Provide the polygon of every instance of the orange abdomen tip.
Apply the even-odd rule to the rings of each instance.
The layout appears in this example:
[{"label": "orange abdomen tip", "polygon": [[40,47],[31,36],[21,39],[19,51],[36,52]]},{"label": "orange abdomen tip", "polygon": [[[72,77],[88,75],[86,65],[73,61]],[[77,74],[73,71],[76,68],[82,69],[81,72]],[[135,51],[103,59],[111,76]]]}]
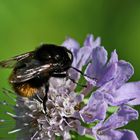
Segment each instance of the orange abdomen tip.
[{"label": "orange abdomen tip", "polygon": [[33,96],[37,93],[38,89],[34,87],[33,87],[28,83],[22,83],[20,84],[14,84],[13,87],[17,94],[21,95],[19,96],[29,97]]}]

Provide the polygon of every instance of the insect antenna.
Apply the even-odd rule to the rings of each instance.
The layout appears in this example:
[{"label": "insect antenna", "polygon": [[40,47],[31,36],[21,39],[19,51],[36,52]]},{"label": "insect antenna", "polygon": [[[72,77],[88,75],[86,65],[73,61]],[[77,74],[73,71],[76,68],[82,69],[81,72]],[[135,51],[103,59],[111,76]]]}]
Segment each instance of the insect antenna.
[{"label": "insect antenna", "polygon": [[[93,77],[88,76],[88,75],[83,73],[83,72],[76,68],[71,66],[71,68],[80,73],[81,75],[91,79],[97,81],[97,79]],[[75,83],[80,86],[83,87],[87,87],[87,85],[80,84],[73,79],[69,76],[67,76],[69,80],[70,79],[73,83]]]},{"label": "insect antenna", "polygon": [[96,78],[88,76],[88,75],[83,73],[83,72],[76,68],[71,66],[71,68],[78,72],[82,75],[86,77],[96,81]]},{"label": "insect antenna", "polygon": [[71,81],[79,86],[83,87],[87,87],[87,85],[84,85],[77,82],[69,76],[66,77],[70,80],[71,80]]}]

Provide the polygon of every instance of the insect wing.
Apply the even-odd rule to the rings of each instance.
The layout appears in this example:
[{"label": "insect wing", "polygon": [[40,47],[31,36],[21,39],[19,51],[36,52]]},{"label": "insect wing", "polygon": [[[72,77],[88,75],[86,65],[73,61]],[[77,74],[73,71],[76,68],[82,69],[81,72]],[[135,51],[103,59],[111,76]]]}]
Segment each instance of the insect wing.
[{"label": "insect wing", "polygon": [[0,63],[0,67],[7,68],[11,68],[15,67],[15,66],[17,62],[22,60],[33,55],[33,51],[31,52],[25,53],[11,58],[7,60],[1,61]]},{"label": "insect wing", "polygon": [[47,64],[33,68],[29,69],[24,70],[26,69],[17,70],[12,77],[10,81],[12,83],[19,83],[27,81],[39,75],[43,72],[48,70],[49,71],[52,67],[52,65],[50,64]]}]

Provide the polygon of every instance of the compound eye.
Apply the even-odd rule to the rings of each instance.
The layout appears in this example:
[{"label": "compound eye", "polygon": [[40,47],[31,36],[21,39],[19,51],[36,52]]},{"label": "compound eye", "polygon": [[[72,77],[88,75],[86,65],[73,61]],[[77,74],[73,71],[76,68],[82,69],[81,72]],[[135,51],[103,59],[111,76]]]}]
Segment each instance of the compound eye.
[{"label": "compound eye", "polygon": [[68,54],[69,59],[72,60],[73,60],[73,56],[71,52],[67,52]]}]

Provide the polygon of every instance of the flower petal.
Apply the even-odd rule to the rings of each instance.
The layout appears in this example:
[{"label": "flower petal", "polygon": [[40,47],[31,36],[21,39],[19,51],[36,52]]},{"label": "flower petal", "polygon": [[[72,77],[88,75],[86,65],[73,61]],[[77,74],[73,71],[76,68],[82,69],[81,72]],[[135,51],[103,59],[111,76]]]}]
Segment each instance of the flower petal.
[{"label": "flower petal", "polygon": [[68,37],[62,44],[62,46],[66,47],[67,49],[71,50],[71,51],[73,54],[74,59],[73,60],[72,66],[76,67],[77,63],[76,65],[77,53],[80,48],[80,45],[77,41],[72,38]]},{"label": "flower petal", "polygon": [[116,50],[115,50],[111,53],[111,57],[109,61],[106,66],[107,67],[104,67],[103,73],[100,80],[99,80],[97,84],[99,85],[97,85],[98,87],[101,86],[107,82],[111,80],[115,77],[116,77],[117,69],[118,56],[116,52]]},{"label": "flower petal", "polygon": [[116,101],[120,101],[126,99],[130,99],[128,100],[133,99],[135,99],[131,101],[127,104],[134,105],[139,105],[140,103],[140,82],[129,82],[131,83],[127,83],[122,86],[117,90],[113,93],[112,94],[114,97]]},{"label": "flower petal", "polygon": [[80,47],[79,43],[77,41],[72,38],[68,37],[62,44],[62,46],[63,46],[72,51],[78,50]]},{"label": "flower petal", "polygon": [[98,79],[99,76],[100,77],[102,69],[106,63],[107,61],[107,51],[103,48],[105,47],[98,47],[94,49],[92,53],[92,60],[93,58],[92,64],[94,69],[94,73]]},{"label": "flower petal", "polygon": [[102,127],[102,131],[109,129],[107,130],[109,130],[118,128],[123,126],[127,124],[128,124],[129,121],[134,120],[138,118],[138,112],[132,108],[128,106],[124,106],[126,105],[122,106],[121,106],[119,110],[115,113],[111,115],[107,121],[106,120]]},{"label": "flower petal", "polygon": [[108,65],[104,70],[102,73],[102,75],[100,79],[100,80],[97,81],[97,86],[99,87],[105,84],[111,80],[115,77],[116,77],[117,67],[117,63],[113,63],[112,65]]},{"label": "flower petal", "polygon": [[134,131],[126,130],[121,130],[120,132],[123,134],[121,140],[138,140],[138,139]]},{"label": "flower petal", "polygon": [[94,40],[94,36],[91,34],[89,34],[85,40],[84,42],[84,46],[95,48],[99,46],[100,46],[101,42],[101,40],[99,36],[96,40]]},{"label": "flower petal", "polygon": [[117,89],[121,87],[126,81],[128,81],[133,74],[134,72],[134,70],[131,64],[125,61],[122,60],[117,63],[117,68],[116,77],[104,85],[101,90],[106,91],[109,93],[113,92]]},{"label": "flower petal", "polygon": [[122,60],[118,62],[118,74],[115,81],[116,83],[116,87],[118,88],[119,87],[127,81],[128,81],[133,74],[134,72],[133,66],[129,63],[125,61]]},{"label": "flower petal", "polygon": [[96,92],[92,94],[87,105],[80,111],[80,115],[83,121],[87,123],[93,122],[97,120],[104,120],[105,116],[106,116],[107,104],[104,100],[104,96],[103,94],[99,92]]},{"label": "flower petal", "polygon": [[104,133],[99,135],[100,134],[96,134],[96,140],[138,140],[137,136],[136,136],[135,132],[128,130],[112,130],[108,131]]},{"label": "flower petal", "polygon": [[[96,78],[96,76],[94,72],[94,68],[92,64],[93,63],[89,63],[86,68],[85,73],[87,75],[90,77],[92,77]],[[85,78],[91,85],[95,86],[96,85],[96,81],[93,79],[86,77]]]},{"label": "flower petal", "polygon": [[116,50],[115,50],[111,53],[111,57],[108,63],[108,65],[118,62],[118,56],[116,52]]},{"label": "flower petal", "polygon": [[85,135],[86,129],[86,128],[82,126],[80,121],[75,121],[76,125],[76,127],[78,134],[83,135]]},{"label": "flower petal", "polygon": [[130,101],[133,99],[125,99],[125,98],[121,100],[120,101],[116,100],[117,99],[110,94],[106,93],[104,94],[104,98],[105,98],[107,103],[111,106],[118,106],[126,104]]},{"label": "flower petal", "polygon": [[81,69],[83,65],[86,65],[90,59],[92,57],[90,57],[92,52],[92,48],[88,48],[90,47],[86,48],[88,47],[84,47],[80,48],[77,54],[77,58],[76,62],[77,60],[76,65],[77,63],[76,67],[79,69]]},{"label": "flower petal", "polygon": [[[99,47],[95,48],[92,52],[92,61],[93,59],[92,63],[89,64],[86,69],[85,73],[89,76],[97,79],[98,82],[102,77],[104,68],[104,67],[107,61],[107,51],[102,47]],[[95,81],[93,81],[89,78],[85,77],[91,84],[95,83]]]}]

